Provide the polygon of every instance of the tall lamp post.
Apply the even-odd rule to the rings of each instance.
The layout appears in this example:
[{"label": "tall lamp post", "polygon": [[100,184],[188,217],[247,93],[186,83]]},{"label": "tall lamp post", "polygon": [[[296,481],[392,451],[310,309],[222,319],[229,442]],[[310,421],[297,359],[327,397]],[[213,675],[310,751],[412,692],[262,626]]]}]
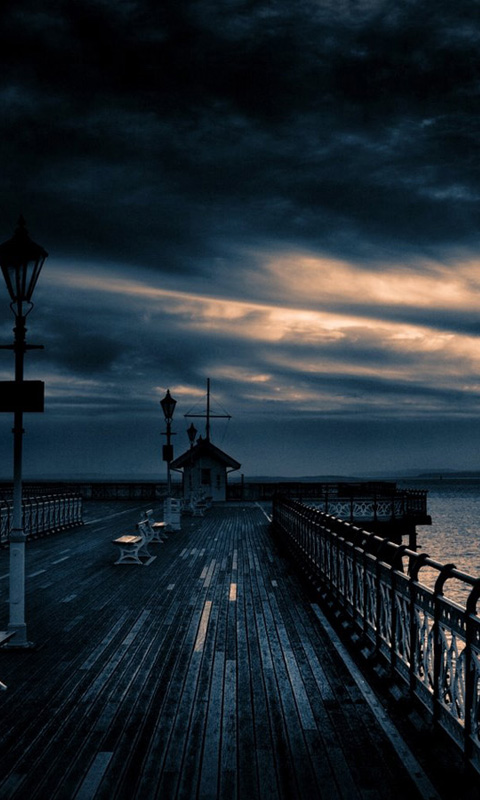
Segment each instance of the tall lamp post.
[{"label": "tall lamp post", "polygon": [[173,447],[171,444],[171,426],[174,412],[177,401],[172,397],[168,389],[165,396],[160,402],[164,416],[166,425],[166,431],[167,443],[163,447],[163,459],[167,464],[167,496],[170,497],[171,493],[171,480],[170,463],[173,459]]},{"label": "tall lamp post", "polygon": [[26,345],[26,318],[33,307],[32,296],[47,254],[43,247],[33,242],[28,235],[22,215],[13,237],[0,246],[0,266],[11,300],[10,307],[15,317],[14,340],[12,345],[3,345],[0,349],[12,349],[15,356],[15,382],[3,382],[0,411],[14,411],[13,442],[13,520],[10,534],[9,605],[9,621],[8,630],[14,633],[9,645],[24,648],[31,646],[27,639],[27,629],[25,619],[25,545],[26,537],[23,527],[22,492],[23,411],[43,411],[44,384],[39,381],[24,381],[24,353],[30,349],[42,349],[41,345]]}]

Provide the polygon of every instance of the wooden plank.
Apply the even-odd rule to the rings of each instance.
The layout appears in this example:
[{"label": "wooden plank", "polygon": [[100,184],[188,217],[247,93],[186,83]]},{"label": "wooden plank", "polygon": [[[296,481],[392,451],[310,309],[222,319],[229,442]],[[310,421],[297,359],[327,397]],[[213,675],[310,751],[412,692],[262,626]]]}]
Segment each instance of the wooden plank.
[{"label": "wooden plank", "polygon": [[225,596],[225,575],[217,568],[223,557],[222,545],[228,546],[228,534],[220,541],[217,536],[216,552],[220,558],[215,558],[215,570],[211,574],[212,578],[206,587],[210,586],[211,581],[216,575],[216,600],[218,608],[216,622],[215,649],[213,661],[212,676],[208,701],[202,759],[199,781],[199,795],[206,798],[218,796],[220,784],[220,768],[222,724],[224,693],[224,681],[226,657],[226,636],[228,603]]},{"label": "wooden plank", "polygon": [[[252,620],[252,614],[247,615],[248,588],[245,584],[243,549],[238,543],[239,551],[237,555],[238,562],[236,611],[237,619],[236,633],[237,665],[237,720],[238,750],[237,759],[238,781],[238,797],[260,798],[257,767],[257,759],[262,748],[267,757],[262,759],[263,773],[268,773],[276,790],[276,779],[273,761],[269,744],[270,731],[266,731],[260,742],[255,739],[254,710],[256,705],[258,711],[262,704],[259,696],[255,701],[255,693],[263,695],[263,687],[257,673],[253,671],[253,662],[259,653],[252,654],[253,645],[248,630],[248,620]],[[263,715],[266,717],[266,707]]]},{"label": "wooden plank", "polygon": [[[172,693],[172,701],[171,714],[163,712],[161,723],[156,733],[156,737],[164,736],[164,744],[161,753],[160,764],[157,754],[150,768],[148,756],[146,771],[155,775],[158,783],[156,790],[162,797],[167,791],[173,791],[173,786],[181,780],[179,770],[186,747],[184,739],[190,740],[190,727],[194,714],[194,706],[197,693],[202,656],[208,641],[215,637],[215,632],[210,623],[215,596],[215,584],[207,589],[214,593],[211,600],[206,600],[205,588],[201,589],[197,601],[197,608],[194,613],[190,634],[184,641],[182,658],[185,665],[185,677]],[[192,783],[197,780],[198,774],[195,770],[188,772],[185,761],[183,771],[183,791],[187,787],[191,787]],[[143,775],[140,790],[147,796],[149,791],[153,791],[153,784],[147,785]],[[152,756],[160,750],[156,744],[149,749]],[[213,568],[212,578],[215,572]]]},{"label": "wooden plank", "polygon": [[[262,601],[255,578],[256,568],[251,585],[256,632],[260,651],[260,665],[265,687],[265,696],[272,740],[272,747],[275,761],[276,773],[276,783],[281,796],[297,798],[298,794],[295,778],[295,772],[283,708],[280,698],[281,690],[277,682],[273,655],[270,645],[266,623],[264,618]],[[259,763],[260,793],[268,792],[268,787],[265,782],[265,777]]]},{"label": "wooden plank", "polygon": [[272,605],[280,604],[283,622],[290,632],[290,640],[295,648],[297,668],[302,672],[304,688],[310,700],[310,707],[317,723],[317,732],[307,732],[306,740],[318,782],[328,796],[356,797],[358,790],[351,773],[349,763],[344,752],[338,728],[331,719],[328,708],[339,707],[336,697],[319,657],[320,652],[325,663],[329,644],[319,640],[318,632],[312,624],[311,618],[307,617],[297,603],[291,601],[295,594],[295,587],[286,575],[283,580],[275,581],[279,590],[272,599]]},{"label": "wooden plank", "polygon": [[202,798],[214,798],[218,795],[219,779],[220,745],[222,721],[222,714],[224,683],[225,657],[224,651],[217,651],[214,656],[212,672],[212,678],[208,706],[204,744],[202,756],[199,786],[199,793]]},{"label": "wooden plank", "polygon": [[200,756],[203,750],[212,677],[212,664],[214,659],[219,602],[212,602],[208,631],[201,654],[195,657],[199,663],[195,698],[189,723],[188,730],[184,733],[186,741],[183,756],[182,770],[179,777],[178,798],[188,800],[196,795],[199,782],[202,760]]},{"label": "wooden plank", "polygon": [[229,800],[237,795],[236,788],[237,776],[237,660],[226,658],[225,665],[222,717],[221,722],[221,748],[219,769],[220,775],[218,797]]},{"label": "wooden plank", "polygon": [[112,753],[99,752],[96,756],[83,781],[75,797],[75,800],[93,800],[96,794],[97,790],[106,771],[112,757]]},{"label": "wooden plank", "polygon": [[[267,588],[270,582],[267,577],[271,561],[266,555],[271,550],[265,547],[265,554],[258,554],[258,562],[266,565],[257,571],[257,580],[262,600],[262,604],[277,683],[279,699],[285,718],[289,720],[287,731],[290,751],[294,762],[293,773],[290,782],[295,784],[300,797],[315,796],[319,791],[306,740],[302,730],[302,723],[307,730],[316,730],[316,724],[307,698],[285,632],[282,639],[282,633],[285,629],[278,606],[271,607],[275,597]],[[298,681],[295,685],[292,681],[292,676]]]},{"label": "wooden plank", "polygon": [[[112,764],[112,773],[104,783],[108,790],[108,796],[114,794],[116,786],[120,783],[128,787],[129,796],[135,796],[136,786],[145,779],[152,779],[152,786],[158,778],[158,774],[150,776],[147,769],[144,777],[142,770],[143,763],[148,763],[149,753],[153,754],[152,739],[165,698],[164,688],[168,685],[170,671],[175,669],[177,654],[176,649],[190,623],[190,609],[184,604],[175,616],[175,633],[178,638],[172,638],[172,623],[167,625],[158,621],[158,638],[151,640],[146,659],[136,680],[137,690],[135,704],[131,709],[125,726],[125,710],[121,716],[118,707],[115,719],[115,724],[107,731],[108,741],[115,742],[115,760]],[[145,783],[138,789],[140,797],[149,795],[145,793]]]}]

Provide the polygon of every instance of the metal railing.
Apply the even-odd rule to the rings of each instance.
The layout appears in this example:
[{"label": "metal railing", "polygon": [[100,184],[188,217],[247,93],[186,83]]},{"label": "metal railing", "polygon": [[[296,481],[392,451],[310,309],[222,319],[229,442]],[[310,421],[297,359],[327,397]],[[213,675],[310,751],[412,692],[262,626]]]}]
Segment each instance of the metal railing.
[{"label": "metal railing", "polygon": [[337,518],[358,521],[362,519],[376,521],[389,521],[418,516],[426,515],[426,499],[427,493],[423,491],[413,492],[407,491],[399,492],[387,497],[374,495],[342,497],[328,495],[312,500],[311,505],[321,511]]},{"label": "metal railing", "polygon": [[[419,699],[429,711],[433,721],[442,727],[462,749],[468,761],[480,772],[480,619],[475,611],[480,594],[480,579],[457,570],[453,564],[442,565],[424,554],[415,552],[323,513],[296,500],[282,498],[273,503],[273,529],[283,540],[317,587],[328,595],[341,609],[374,652],[387,663],[392,675],[400,679],[411,695]],[[466,608],[444,596],[445,583],[451,579],[463,584],[466,590]],[[424,568],[435,574],[434,587],[430,589],[419,579]]]},{"label": "metal railing", "polygon": [[383,482],[339,483],[310,482],[306,481],[260,482],[246,481],[236,482],[230,480],[227,487],[227,499],[268,500],[281,495],[311,501],[325,512],[334,514],[332,509],[341,508],[343,517],[351,519],[357,516],[368,516],[374,518],[376,510],[382,518],[396,519],[407,516],[416,517],[427,517],[427,490],[397,488],[396,484]]},{"label": "metal railing", "polygon": [[[58,494],[23,498],[23,518],[24,530],[29,538],[34,538],[75,526],[83,524],[83,505],[81,495],[74,493]],[[3,499],[0,502],[0,545],[7,544],[13,520],[13,500]]]}]

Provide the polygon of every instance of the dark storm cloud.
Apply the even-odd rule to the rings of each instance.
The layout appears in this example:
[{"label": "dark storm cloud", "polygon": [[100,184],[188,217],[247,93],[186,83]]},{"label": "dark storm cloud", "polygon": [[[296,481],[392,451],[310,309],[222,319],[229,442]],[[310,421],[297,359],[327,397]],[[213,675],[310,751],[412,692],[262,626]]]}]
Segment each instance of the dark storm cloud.
[{"label": "dark storm cloud", "polygon": [[[45,372],[50,409],[62,417],[62,440],[80,454],[66,420],[93,442],[79,409],[110,433],[105,464],[116,463],[118,442],[127,461],[126,430],[149,448],[148,429],[137,421],[151,415],[152,425],[158,424],[158,399],[167,386],[179,388],[179,415],[192,387],[203,386],[207,373],[230,410],[254,423],[256,418],[281,419],[284,452],[294,452],[295,439],[309,449],[299,455],[297,475],[307,471],[317,455],[309,429],[287,436],[284,419],[300,410],[310,426],[315,418],[439,413],[474,412],[477,402],[473,344],[464,340],[479,334],[476,315],[465,290],[454,309],[442,297],[429,306],[423,293],[446,276],[435,265],[468,261],[478,246],[480,225],[479,11],[473,3],[362,0],[352,3],[274,0],[267,3],[231,1],[63,0],[23,0],[0,10],[0,225],[7,239],[21,210],[33,235],[51,254],[37,291],[38,305],[31,319],[32,336],[46,345],[45,353],[28,359],[29,374]],[[393,290],[386,301],[363,282],[371,276],[415,273],[432,278],[397,299]],[[339,291],[324,296],[322,282],[302,278],[294,253],[307,253],[318,259],[318,273],[338,274]],[[270,445],[264,425],[261,447],[241,428],[239,460]],[[353,443],[376,435],[373,426],[356,435],[354,426],[347,427]],[[336,322],[312,314],[320,310],[346,317]],[[78,278],[71,286],[58,280],[61,273]],[[341,273],[337,260],[349,262],[350,272]],[[354,295],[348,290],[355,272],[359,276]],[[127,287],[109,286],[115,279],[129,281]]]},{"label": "dark storm cloud", "polygon": [[58,366],[66,368],[73,373],[88,374],[102,373],[110,368],[113,363],[120,357],[124,350],[122,342],[110,335],[106,334],[103,325],[101,330],[90,329],[86,330],[83,326],[79,326],[77,320],[71,318],[57,322],[55,328],[47,338],[47,358],[54,361]]},{"label": "dark storm cloud", "polygon": [[22,3],[2,12],[2,83],[3,217],[18,205],[31,207],[36,226],[63,251],[140,260],[166,270],[195,270],[221,252],[224,240],[243,242],[282,239],[323,246],[328,251],[372,258],[386,249],[423,247],[435,250],[459,240],[467,244],[477,239],[479,182],[478,153],[478,14],[470,3],[359,3],[354,8],[327,3],[230,4],[77,2]]}]

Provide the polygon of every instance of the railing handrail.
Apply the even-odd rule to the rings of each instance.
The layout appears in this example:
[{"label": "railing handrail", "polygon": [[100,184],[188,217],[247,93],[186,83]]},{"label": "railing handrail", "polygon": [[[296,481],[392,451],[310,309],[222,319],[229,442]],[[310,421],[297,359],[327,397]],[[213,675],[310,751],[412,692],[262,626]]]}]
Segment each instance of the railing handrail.
[{"label": "railing handrail", "polygon": [[[443,564],[424,553],[418,553],[291,498],[281,498],[273,502],[273,528],[284,538],[295,557],[324,593],[328,594],[378,656],[387,663],[392,674],[404,682],[412,696],[420,699],[432,716],[434,722],[440,725],[464,751],[469,762],[480,772],[480,618],[477,614],[477,605],[480,595],[480,579],[459,569],[453,564]],[[452,579],[462,582],[468,591],[465,609],[444,595],[445,584]],[[421,570],[428,568],[436,575],[433,590],[421,583]]]},{"label": "railing handrail", "polygon": [[[366,547],[366,542],[385,543],[385,538],[364,530],[358,527],[353,525],[347,521],[330,514],[322,512],[298,501],[291,501],[307,508],[312,508],[319,516],[332,524],[332,526],[337,527],[336,533],[358,532],[362,538],[362,546]],[[440,572],[444,569],[446,565],[432,558],[427,554],[417,552],[397,543],[388,541],[389,546],[395,555],[401,556],[402,562],[408,561],[411,563],[420,560],[421,562],[419,570],[427,566]],[[461,581],[471,586],[476,586],[479,580],[479,578],[458,569],[452,565],[448,566],[453,566],[447,578],[453,578]]]},{"label": "railing handrail", "polygon": [[[80,494],[73,492],[64,492],[33,497],[27,496],[22,499],[24,533],[31,537],[41,536],[56,531],[83,524],[83,502]],[[4,497],[0,502],[0,544],[7,544],[13,520],[13,500]]]}]

